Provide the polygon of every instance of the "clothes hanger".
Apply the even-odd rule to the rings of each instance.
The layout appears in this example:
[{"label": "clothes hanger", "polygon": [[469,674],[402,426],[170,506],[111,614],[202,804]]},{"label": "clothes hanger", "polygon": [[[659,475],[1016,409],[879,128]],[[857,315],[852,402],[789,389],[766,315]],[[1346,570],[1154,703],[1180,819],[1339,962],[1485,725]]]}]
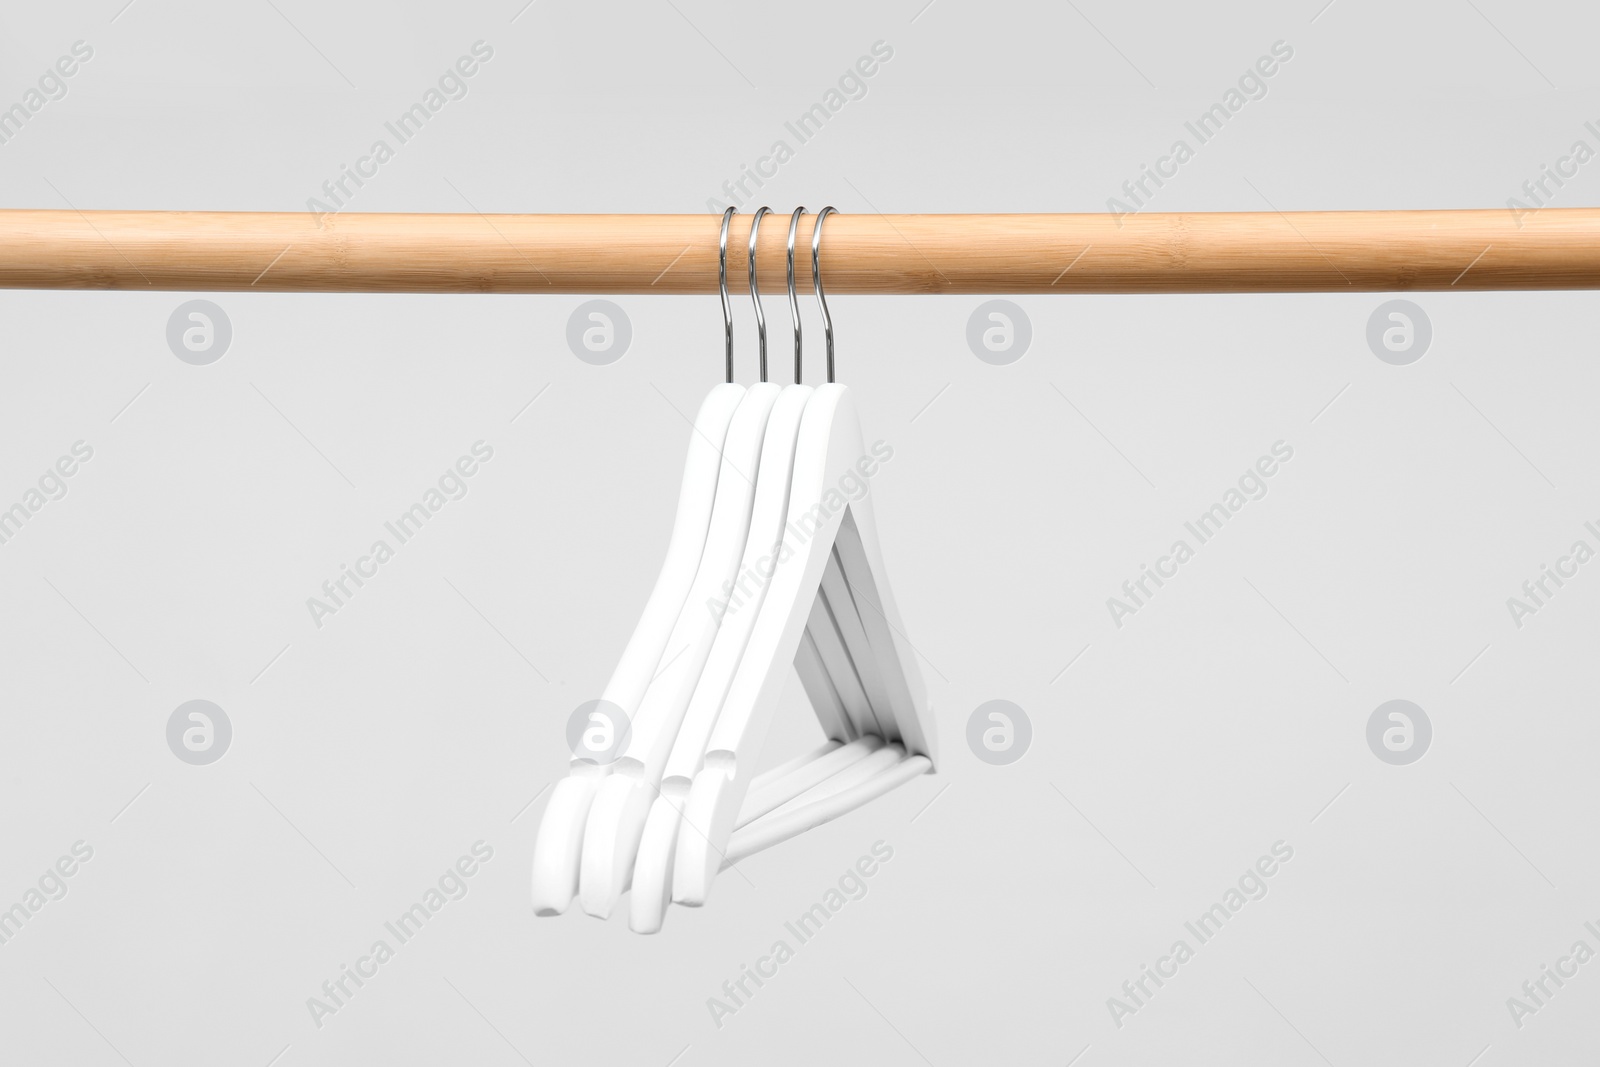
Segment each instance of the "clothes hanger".
[{"label": "clothes hanger", "polygon": [[[579,898],[584,911],[597,917],[608,918],[633,874],[646,824],[659,793],[662,774],[721,627],[733,584],[738,578],[750,531],[754,498],[769,418],[783,389],[767,381],[766,332],[756,279],[756,245],[762,219],[770,210],[764,207],[753,213],[748,245],[749,283],[757,315],[761,383],[746,390],[729,426],[704,553],[686,599],[662,655],[662,665],[640,701],[627,750],[615,763],[611,774],[598,786],[585,823],[579,871]],[[799,409],[794,409],[794,423],[798,425]]]},{"label": "clothes hanger", "polygon": [[[756,437],[761,440],[756,488],[731,480],[727,463],[720,467],[701,559],[679,609],[679,624],[654,660],[663,665],[634,704],[639,710],[633,742],[622,759],[587,776],[582,798],[588,805],[581,834],[567,834],[561,849],[536,846],[535,905],[540,914],[555,914],[571,902],[573,877],[544,877],[546,901],[541,901],[541,851],[565,856],[586,911],[608,915],[632,875],[634,883],[632,915],[636,929],[657,929],[685,842],[694,837],[715,848],[682,808],[699,786],[708,730],[716,757],[718,691],[730,692],[748,666],[738,647],[759,633],[769,612],[762,596],[741,604],[744,620],[726,631],[696,616],[703,591],[716,621],[726,621],[727,596],[757,548],[765,550],[761,530],[787,530],[806,514],[789,491],[791,479],[805,464],[787,462],[790,452],[799,457],[815,393],[797,384],[785,406],[794,425],[770,429],[781,395],[767,406],[766,426],[757,432],[735,412],[724,438],[724,456],[734,456]],[[715,865],[699,854],[709,872],[849,810],[932,766],[890,739],[927,737],[932,731],[904,728],[899,719],[926,707],[918,674],[909,686],[902,676],[910,655],[896,644],[897,616],[882,617],[875,542],[856,533],[856,514],[871,516],[864,501],[833,515],[804,547],[807,560],[823,559],[791,658],[829,740],[819,748],[759,776],[736,779],[742,802],[723,794],[722,805],[737,809],[726,832],[737,851]],[[825,328],[830,379],[834,368],[833,329],[820,279],[819,247],[828,207],[819,213],[812,240],[813,281]],[[788,274],[791,317],[794,323],[797,381],[802,347],[792,258],[799,210],[790,223]],[[725,212],[719,245],[727,362],[731,376],[731,310],[726,291],[726,237],[731,212]],[[765,325],[756,284],[754,247],[763,210],[753,219],[748,261],[765,379]],[[725,553],[738,545],[737,567],[713,593],[710,589]],[[574,804],[565,804],[562,819],[544,821],[570,828]],[[888,649],[900,659],[885,671],[878,661]],[[577,796],[571,777],[558,784],[558,793]],[[744,410],[762,383],[746,392],[737,407]],[[666,790],[658,788],[662,772],[678,779]],[[767,458],[767,437],[771,436],[778,452]],[[771,579],[760,587],[765,594],[776,588]],[[753,497],[763,498],[758,520]],[[827,446],[832,431],[817,439]]]},{"label": "clothes hanger", "polygon": [[[687,597],[705,547],[727,431],[746,388],[733,383],[733,321],[726,281],[726,252],[729,224],[735,209],[729,208],[723,215],[719,244],[720,286],[724,321],[725,384],[714,387],[700,407],[690,438],[674,526],[660,574],[602,698],[631,719],[661,661],[662,653]],[[584,829],[594,794],[612,766],[577,753],[570,763],[568,777],[558,781],[545,809],[535,843],[532,871],[532,901],[535,914],[552,915],[564,912],[577,892]]]},{"label": "clothes hanger", "polygon": [[[816,389],[803,415],[791,484],[789,523],[823,518],[812,537],[778,565],[683,812],[683,822],[701,832],[680,832],[673,862],[673,900],[690,905],[703,903],[716,872],[739,857],[728,851],[733,833],[755,798],[759,808],[777,797],[778,803],[740,829],[741,856],[845,813],[934,766],[935,734],[923,684],[887,583],[869,494],[833,512],[820,506],[839,476],[865,454],[853,398],[848,390],[831,382]],[[876,729],[858,731],[888,741],[879,748],[854,741],[788,771],[796,791],[764,775],[754,798],[749,797],[754,777],[749,771],[762,745],[787,673],[777,668],[814,659],[804,645],[826,628],[814,625],[818,600],[826,602],[864,688],[874,690],[880,703],[869,702]],[[831,343],[832,331],[821,284],[818,253],[824,208],[813,231],[813,277]],[[846,751],[858,762],[829,773],[823,761],[846,762],[837,753]],[[837,568],[838,580],[824,587],[828,568]],[[796,782],[793,776],[808,773],[819,782]]]}]

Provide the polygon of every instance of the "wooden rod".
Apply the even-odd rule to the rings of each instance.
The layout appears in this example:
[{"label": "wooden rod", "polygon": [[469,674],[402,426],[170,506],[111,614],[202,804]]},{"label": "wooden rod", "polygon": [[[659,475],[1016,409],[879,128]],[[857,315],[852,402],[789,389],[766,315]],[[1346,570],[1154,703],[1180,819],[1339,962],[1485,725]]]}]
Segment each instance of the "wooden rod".
[{"label": "wooden rod", "polygon": [[[821,259],[828,293],[1168,293],[1543,289],[1600,288],[1600,208],[1549,208],[1516,218],[1507,210],[1156,214],[833,215],[825,222]],[[320,219],[308,213],[263,213],[0,210],[0,287],[44,289],[490,293],[715,293],[720,217],[712,215],[341,214]],[[784,291],[787,216],[766,217],[759,236],[758,265],[763,292]],[[729,230],[729,290],[745,292],[749,214],[740,214]],[[815,215],[805,215],[795,250],[797,283],[810,290],[810,237]]]}]

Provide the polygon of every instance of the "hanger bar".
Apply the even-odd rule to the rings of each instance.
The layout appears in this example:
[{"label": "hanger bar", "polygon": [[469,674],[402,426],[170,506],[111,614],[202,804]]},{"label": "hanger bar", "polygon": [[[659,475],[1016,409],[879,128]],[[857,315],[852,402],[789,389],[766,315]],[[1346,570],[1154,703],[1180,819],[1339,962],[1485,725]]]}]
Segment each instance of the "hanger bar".
[{"label": "hanger bar", "polygon": [[[1546,208],[1516,217],[1508,210],[1103,214],[834,215],[826,225],[820,259],[828,294],[1312,292],[1600,288],[1600,208]],[[330,292],[714,294],[718,291],[719,215],[621,215],[342,214],[270,213],[0,210],[0,288]],[[781,226],[759,235],[757,258],[763,292],[785,292],[786,233]],[[744,277],[750,215],[734,218],[727,269]],[[805,217],[797,236],[808,242],[816,218]]]}]

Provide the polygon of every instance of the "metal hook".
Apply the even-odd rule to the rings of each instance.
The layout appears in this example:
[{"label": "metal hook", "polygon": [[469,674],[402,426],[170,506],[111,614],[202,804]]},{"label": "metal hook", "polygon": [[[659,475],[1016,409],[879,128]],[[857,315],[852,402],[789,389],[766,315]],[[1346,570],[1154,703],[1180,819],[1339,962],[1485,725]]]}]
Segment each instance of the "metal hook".
[{"label": "metal hook", "polygon": [[832,384],[835,380],[835,366],[833,326],[824,293],[819,264],[820,244],[824,220],[830,213],[839,213],[831,206],[826,206],[817,213],[814,225],[812,241],[812,263],[814,287],[824,325],[826,354],[827,382]]},{"label": "metal hook", "polygon": [[770,209],[764,206],[754,213],[748,241],[748,270],[750,291],[755,308],[758,330],[760,381],[764,383],[768,380],[766,330],[763,310],[757,284],[757,261],[756,252],[758,231],[763,215],[770,213]]},{"label": "metal hook", "polygon": [[733,356],[733,322],[730,298],[727,282],[727,244],[730,221],[735,212],[734,207],[728,207],[723,214],[719,242],[719,287],[725,327],[725,369],[726,381],[731,384],[734,379]]},{"label": "metal hook", "polygon": [[805,212],[804,207],[798,207],[792,215],[787,240],[787,284],[789,303],[793,328],[794,354],[794,384],[800,384],[802,377],[802,329],[795,283],[794,254],[797,229],[800,218]]}]

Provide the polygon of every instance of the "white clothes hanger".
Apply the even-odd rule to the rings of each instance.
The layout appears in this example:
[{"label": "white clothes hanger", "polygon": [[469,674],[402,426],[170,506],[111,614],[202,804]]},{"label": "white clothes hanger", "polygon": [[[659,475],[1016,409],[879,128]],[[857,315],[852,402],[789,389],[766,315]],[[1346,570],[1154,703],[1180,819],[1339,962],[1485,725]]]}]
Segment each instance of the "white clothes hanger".
[{"label": "white clothes hanger", "polygon": [[[633,742],[617,764],[589,773],[583,831],[561,840],[572,867],[585,911],[607,916],[632,877],[631,925],[644,933],[658,929],[668,900],[700,904],[717,869],[837,816],[932,768],[932,730],[920,679],[882,576],[869,503],[864,498],[841,508],[816,510],[833,478],[849,467],[838,462],[846,450],[852,463],[864,455],[848,392],[831,384],[816,391],[798,385],[765,402],[750,394],[776,390],[763,384],[746,392],[738,411],[768,408],[765,416],[733,416],[723,442],[726,456],[748,455],[751,436],[760,438],[756,482],[723,494],[724,463],[691,592],[681,597],[678,622],[656,658],[661,668],[639,699]],[[774,683],[774,668],[792,661],[828,740],[820,747],[756,777],[743,772],[758,754],[785,669]],[[826,329],[829,379],[834,375],[832,326],[820,280],[819,243],[827,208],[819,214],[812,241],[813,280]],[[540,909],[540,848],[536,848],[535,905],[540,914],[554,914],[571,902],[573,877],[562,877],[544,894],[560,904]],[[792,259],[798,210],[789,229],[789,289],[798,383],[802,347]],[[749,261],[765,373],[765,333],[755,278],[754,244],[763,208],[752,222]],[[730,211],[724,214],[721,245],[726,347],[731,354],[731,317],[725,282],[725,247]],[[741,589],[736,614],[727,618],[728,593],[752,573],[772,577]],[[799,546],[784,543],[786,530],[811,538]],[[826,394],[826,417],[819,421],[813,409]],[[687,879],[682,872],[685,858],[701,869]],[[725,571],[724,583],[711,592],[712,578]]]},{"label": "white clothes hanger", "polygon": [[737,579],[749,536],[756,485],[769,417],[782,388],[766,381],[765,324],[756,287],[755,250],[761,220],[768,208],[754,212],[749,239],[750,286],[757,312],[761,383],[747,389],[727,433],[704,555],[663,655],[662,666],[640,702],[627,751],[615,762],[613,772],[598,788],[586,821],[580,866],[579,897],[584,910],[595,917],[608,918],[631,878],[650,810],[659,793],[661,777],[726,612],[729,590]]},{"label": "white clothes hanger", "polygon": [[[725,330],[725,384],[714,387],[698,411],[690,440],[675,521],[662,569],[633,634],[601,698],[632,719],[651,680],[658,670],[664,649],[689,592],[705,547],[727,431],[746,388],[733,384],[733,320],[726,285],[726,244],[732,208],[724,214],[720,238],[721,292]],[[532,871],[532,906],[537,915],[563,914],[577,893],[584,830],[594,794],[612,767],[576,753],[569,765],[569,776],[557,783],[545,809],[535,843]]]}]

